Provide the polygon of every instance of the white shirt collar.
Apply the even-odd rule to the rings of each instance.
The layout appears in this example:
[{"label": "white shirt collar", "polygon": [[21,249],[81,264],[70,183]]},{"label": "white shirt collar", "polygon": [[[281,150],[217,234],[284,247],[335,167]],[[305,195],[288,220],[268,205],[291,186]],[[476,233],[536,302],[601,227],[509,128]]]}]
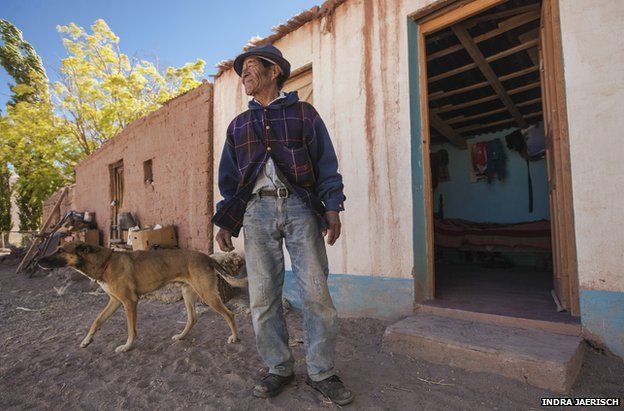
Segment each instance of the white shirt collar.
[{"label": "white shirt collar", "polygon": [[[267,104],[267,106],[272,104],[274,102],[278,100],[286,97],[286,93],[284,91],[280,91],[280,94],[273,100]],[[258,103],[258,104],[262,104],[259,101],[252,97],[252,99]]]}]

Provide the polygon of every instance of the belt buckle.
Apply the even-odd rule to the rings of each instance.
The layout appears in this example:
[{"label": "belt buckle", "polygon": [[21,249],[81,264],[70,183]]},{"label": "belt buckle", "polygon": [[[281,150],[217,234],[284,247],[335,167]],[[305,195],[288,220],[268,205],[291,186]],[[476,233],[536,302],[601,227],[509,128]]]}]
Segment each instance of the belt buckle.
[{"label": "belt buckle", "polygon": [[287,198],[289,193],[288,194],[288,189],[285,187],[278,187],[276,193],[277,191],[277,197],[280,198]]}]

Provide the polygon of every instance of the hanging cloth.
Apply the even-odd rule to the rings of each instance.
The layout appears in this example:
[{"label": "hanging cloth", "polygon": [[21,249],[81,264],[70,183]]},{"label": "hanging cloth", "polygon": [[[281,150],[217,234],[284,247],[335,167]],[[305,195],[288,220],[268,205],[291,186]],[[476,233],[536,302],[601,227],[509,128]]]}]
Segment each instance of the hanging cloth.
[{"label": "hanging cloth", "polygon": [[505,136],[506,144],[509,149],[517,151],[521,157],[525,159],[527,167],[528,196],[528,205],[529,213],[533,213],[533,195],[532,180],[530,170],[529,157],[527,151],[527,146],[525,138],[522,132],[519,129]]},{"label": "hanging cloth", "polygon": [[492,182],[494,174],[496,174],[499,180],[503,180],[506,176],[506,171],[505,162],[507,157],[504,151],[502,141],[497,138],[487,142],[487,177],[488,183]]},{"label": "hanging cloth", "polygon": [[473,169],[479,174],[484,174],[487,170],[487,142],[479,142],[474,144],[472,155],[472,161]]},{"label": "hanging cloth", "polygon": [[542,120],[540,122],[522,131],[525,137],[526,144],[527,148],[527,154],[530,160],[535,161],[543,158],[546,151],[546,147],[544,130]]},{"label": "hanging cloth", "polygon": [[529,159],[527,157],[526,162],[527,167],[528,183],[528,187],[529,203],[528,207],[529,209],[529,213],[533,213],[533,197],[532,180],[531,176]]}]

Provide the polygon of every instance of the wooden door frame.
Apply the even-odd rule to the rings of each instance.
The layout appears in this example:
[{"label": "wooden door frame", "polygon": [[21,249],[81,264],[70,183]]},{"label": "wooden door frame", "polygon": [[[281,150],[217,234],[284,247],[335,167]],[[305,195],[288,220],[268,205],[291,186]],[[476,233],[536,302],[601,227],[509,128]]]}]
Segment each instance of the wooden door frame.
[{"label": "wooden door frame", "polygon": [[[544,55],[548,58],[541,58],[541,69],[542,106],[551,108],[548,113],[544,108],[544,125],[547,137],[547,149],[549,197],[551,208],[551,220],[553,248],[553,261],[556,279],[555,288],[560,297],[566,300],[565,304],[572,315],[580,315],[578,270],[575,232],[569,139],[563,59],[559,7],[559,0],[542,0],[540,27],[540,56]],[[547,76],[551,80],[547,83],[542,80]],[[550,24],[545,24],[546,17],[550,19]]]},{"label": "wooden door frame", "polygon": [[[114,163],[109,164],[109,184],[110,202],[116,200],[117,194],[116,192],[117,170],[121,168],[123,171],[124,163],[122,158]],[[118,212],[120,208],[121,204],[117,204],[117,205],[110,207],[110,218],[109,237],[108,241],[112,240],[113,231],[113,227],[116,227],[117,222],[116,221]]]},{"label": "wooden door frame", "polygon": [[[424,207],[425,213],[426,262],[427,288],[421,291],[422,300],[435,299],[434,230],[431,169],[429,156],[430,146],[430,131],[425,36],[503,3],[508,0],[439,0],[409,16],[408,23],[417,26],[416,39],[417,43],[418,95],[421,118],[419,122],[413,121],[412,125],[420,125],[422,157],[417,160],[422,161]],[[569,176],[566,181],[570,180],[570,160],[567,115],[567,109],[565,103],[565,90],[559,19],[559,0],[542,0],[553,4],[552,10],[554,25],[553,29],[556,48],[554,67],[551,68],[563,94],[555,99],[556,110],[563,114],[559,116],[560,137],[552,143],[558,147],[560,174]],[[565,257],[570,280],[571,293],[570,310],[573,315],[579,315],[578,292],[578,273],[575,249],[566,253]],[[573,217],[573,210],[571,184],[565,184],[560,187],[563,197],[570,200],[564,203],[565,210],[555,210],[565,216],[568,226],[564,234],[568,244],[573,243],[575,239]],[[411,50],[415,44],[408,42]],[[560,233],[552,233],[553,238]],[[552,199],[549,192],[549,203]]]}]

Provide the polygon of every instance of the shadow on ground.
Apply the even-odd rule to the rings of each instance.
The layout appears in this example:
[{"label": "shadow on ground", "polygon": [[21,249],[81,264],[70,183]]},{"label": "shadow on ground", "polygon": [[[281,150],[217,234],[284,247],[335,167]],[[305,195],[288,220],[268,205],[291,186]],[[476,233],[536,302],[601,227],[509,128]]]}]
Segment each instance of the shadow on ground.
[{"label": "shadow on ground", "polygon": [[[305,384],[305,365],[300,313],[292,311],[287,314],[293,352],[297,360],[297,380],[276,398],[265,400],[253,398],[250,389],[265,370],[256,352],[250,315],[240,302],[235,304],[242,342],[237,344],[226,344],[229,329],[221,317],[209,310],[202,309],[198,322],[186,341],[174,342],[170,337],[184,327],[185,316],[183,302],[168,303],[146,299],[139,303],[138,340],[134,349],[126,354],[116,354],[113,349],[126,339],[125,318],[122,311],[117,312],[102,328],[89,348],[81,349],[79,345],[93,319],[107,302],[106,295],[93,291],[88,283],[60,291],[58,274],[44,274],[31,279],[13,274],[15,264],[3,262],[0,266],[0,409],[216,409],[317,409],[338,408]],[[560,395],[497,376],[481,373],[472,373],[446,366],[441,366],[381,352],[381,339],[387,322],[369,319],[341,319],[336,361],[338,373],[357,396],[351,409],[506,409],[540,408],[540,398]],[[569,395],[598,397],[613,396],[624,397],[624,365],[623,360],[589,349],[580,376]]]}]

